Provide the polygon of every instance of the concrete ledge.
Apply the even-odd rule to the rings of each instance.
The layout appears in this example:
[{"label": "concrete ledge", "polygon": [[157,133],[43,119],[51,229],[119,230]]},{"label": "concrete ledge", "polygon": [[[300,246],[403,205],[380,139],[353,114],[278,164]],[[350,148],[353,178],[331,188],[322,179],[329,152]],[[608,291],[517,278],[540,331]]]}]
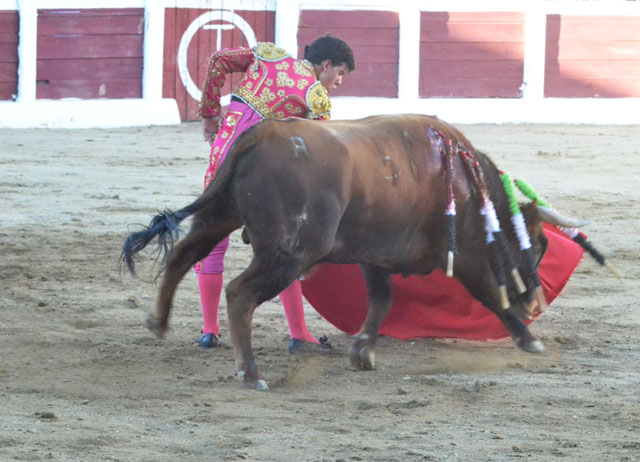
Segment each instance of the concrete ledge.
[{"label": "concrete ledge", "polygon": [[104,128],[157,125],[175,125],[181,122],[177,104],[174,99],[113,99],[111,100],[41,100],[26,102],[0,102],[0,128]]}]

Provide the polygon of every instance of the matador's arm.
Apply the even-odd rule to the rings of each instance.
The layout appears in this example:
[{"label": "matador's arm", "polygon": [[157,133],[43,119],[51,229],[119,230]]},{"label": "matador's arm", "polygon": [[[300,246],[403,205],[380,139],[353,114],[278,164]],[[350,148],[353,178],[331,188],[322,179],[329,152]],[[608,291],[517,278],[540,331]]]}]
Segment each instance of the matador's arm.
[{"label": "matador's arm", "polygon": [[221,107],[220,103],[221,95],[221,90],[224,85],[226,79],[226,75],[233,72],[243,72],[252,64],[255,59],[254,50],[243,48],[233,48],[214,52],[210,59],[204,83],[200,108],[200,117],[214,117],[220,114]]}]

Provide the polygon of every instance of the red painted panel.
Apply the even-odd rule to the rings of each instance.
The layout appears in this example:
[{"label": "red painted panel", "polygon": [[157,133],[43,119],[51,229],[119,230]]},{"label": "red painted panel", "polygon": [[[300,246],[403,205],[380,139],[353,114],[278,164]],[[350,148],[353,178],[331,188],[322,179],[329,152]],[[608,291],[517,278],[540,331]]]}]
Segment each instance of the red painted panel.
[{"label": "red painted panel", "polygon": [[0,100],[5,101],[12,100],[17,93],[18,52],[19,14],[15,11],[0,11]]},{"label": "red painted panel", "polygon": [[74,80],[81,76],[86,79],[110,79],[116,76],[120,79],[133,79],[140,78],[143,62],[143,58],[119,58],[97,59],[84,58],[80,59],[39,60],[37,64],[37,80]]},{"label": "red painted panel", "polygon": [[8,33],[4,33],[0,32],[0,44],[12,44],[14,45],[18,43],[19,39],[18,34]]},{"label": "red painted panel", "polygon": [[457,23],[484,23],[490,25],[497,23],[523,23],[524,16],[522,12],[496,11],[478,12],[444,12],[431,12],[421,15],[421,23],[430,22],[447,22],[449,21]]},{"label": "red painted panel", "polygon": [[471,47],[469,43],[459,42],[448,42],[444,43],[426,42],[422,42],[420,46],[420,60],[437,60],[462,61],[472,60],[477,61],[495,60],[497,56],[507,60],[522,60],[524,56],[524,42],[479,43],[475,44]]},{"label": "red painted panel", "polygon": [[640,17],[608,17],[547,15],[547,23],[545,81],[545,97],[640,97]]},{"label": "red painted panel", "polygon": [[[371,33],[371,30],[365,30],[358,28],[352,31],[355,33],[350,33],[349,45],[353,48],[355,46],[383,46],[396,43],[398,39],[398,27],[396,23],[396,28],[376,28],[375,33]],[[309,45],[314,39],[326,34],[328,29],[320,27],[306,27],[304,30],[304,37],[309,37],[309,40],[305,42],[299,42],[300,49],[304,50],[304,45]],[[341,38],[340,31],[336,29],[335,35]]]},{"label": "red painted panel", "polygon": [[37,75],[36,98],[141,98],[143,57],[144,10],[140,8],[124,8],[122,9],[84,9],[38,10]]},{"label": "red painted panel", "polygon": [[176,72],[177,40],[178,35],[176,31],[176,18],[175,9],[171,9],[165,8],[164,42],[163,51],[163,98],[176,98]]},{"label": "red painted panel", "polygon": [[590,41],[588,42],[599,41],[602,37],[606,36],[608,40],[640,40],[640,16],[623,17],[609,16],[604,17],[592,16],[572,16],[548,15],[547,26],[547,33],[560,40]]},{"label": "red painted panel", "polygon": [[549,74],[564,76],[579,75],[580,79],[589,80],[599,79],[610,80],[620,79],[629,80],[640,80],[640,60],[589,60],[575,61],[569,60],[557,61],[549,60],[546,65]]},{"label": "red painted panel", "polygon": [[17,35],[19,32],[19,14],[15,11],[0,11],[0,31],[2,34]]},{"label": "red painted panel", "polygon": [[17,70],[16,66],[12,63],[6,63],[0,62],[0,82],[17,82],[18,78],[17,77]]},{"label": "red painted panel", "polygon": [[490,78],[460,78],[450,81],[446,81],[439,79],[432,82],[421,80],[420,85],[420,97],[426,97],[487,98],[485,97],[510,98],[520,96],[512,90],[522,83],[522,79],[506,79],[495,77]]},{"label": "red painted panel", "polygon": [[331,30],[340,29],[348,29],[357,28],[373,30],[387,28],[398,28],[399,22],[398,13],[391,11],[367,11],[357,10],[351,11],[329,10],[302,10],[300,15],[299,24],[299,29],[316,28]]},{"label": "red painted panel", "polygon": [[16,63],[16,68],[17,70],[18,56],[18,49],[17,44],[10,44],[0,43],[0,62],[5,62]]},{"label": "red painted panel", "polygon": [[[360,96],[397,97],[399,21],[397,12],[381,11],[365,11],[301,10],[297,41],[301,45],[309,44],[320,36],[330,33],[346,41],[352,48],[356,62],[356,71],[344,77],[342,86],[332,92],[331,96]],[[298,57],[303,58],[303,46],[298,49]]]},{"label": "red painted panel", "polygon": [[451,81],[458,79],[488,78],[499,77],[505,79],[522,79],[523,73],[523,69],[522,64],[516,61],[502,60],[491,61],[487,60],[479,61],[470,61],[428,60],[421,63],[421,76],[432,81],[438,80]]},{"label": "red painted panel", "polygon": [[370,96],[396,98],[398,93],[397,80],[397,63],[384,64],[358,63],[354,73],[346,75],[343,79],[342,86],[332,91],[331,97],[343,96],[372,97]]},{"label": "red painted panel", "polygon": [[4,82],[0,81],[0,100],[9,101],[13,100],[15,95],[17,95],[17,81],[9,82]]},{"label": "red painted panel", "polygon": [[469,42],[473,43],[480,42],[486,43],[497,42],[520,42],[524,40],[524,24],[503,24],[495,23],[491,24],[483,23],[459,23],[449,22],[445,24],[431,21],[422,22],[421,29],[421,41],[426,42],[446,42],[454,39],[458,42]]},{"label": "red painted panel", "polygon": [[[194,115],[187,115],[187,98],[190,97],[180,80],[177,59],[178,50],[181,37],[188,24],[187,18],[188,16],[188,9],[174,9],[175,15],[175,22],[176,34],[174,37],[174,58],[171,64],[174,71],[174,83],[176,86],[176,92],[175,97],[182,120],[194,120]],[[170,9],[165,9],[165,14],[169,14]],[[198,84],[197,80],[194,81]]]},{"label": "red painted panel", "polygon": [[[199,101],[193,98],[187,91],[180,77],[177,59],[178,48],[184,32],[189,25],[199,16],[211,10],[178,8],[166,8],[165,13],[165,30],[163,80],[163,97],[175,98],[181,115],[182,120],[196,120]],[[221,30],[221,43],[218,44],[217,30],[200,28],[196,33],[189,44],[187,55],[187,65],[190,77],[196,86],[201,90],[210,56],[215,50],[220,49],[241,46],[248,46],[248,42],[237,27],[232,30]],[[275,21],[275,13],[271,11],[237,11],[233,11],[251,26],[258,41],[274,41]],[[242,78],[242,74],[238,73],[229,75],[222,94],[228,94],[231,90]],[[219,20],[207,24],[207,26],[220,24]]]},{"label": "red painted panel", "polygon": [[141,83],[140,79],[121,79],[101,80],[80,79],[76,80],[50,80],[48,84],[39,81],[36,90],[36,99],[58,99],[70,97],[89,99],[102,98],[107,99],[130,98],[142,98],[142,92]]},{"label": "red painted panel", "polygon": [[596,80],[581,80],[577,81],[569,79],[547,79],[547,86],[545,89],[545,96],[550,97],[579,98],[586,98],[595,97],[608,98],[625,97],[629,95],[635,95],[640,96],[640,80],[624,80],[620,79],[612,80],[606,80],[602,79]]},{"label": "red painted panel", "polygon": [[550,60],[588,60],[592,59],[601,60],[615,60],[619,59],[624,60],[636,57],[640,57],[640,40],[636,41],[611,41],[604,39],[598,42],[589,42],[587,47],[584,41],[547,41],[546,46],[546,58]]},{"label": "red painted panel", "polygon": [[113,35],[109,36],[99,35],[95,36],[85,35],[79,35],[77,36],[44,36],[38,38],[37,51],[38,59],[94,58],[92,59],[105,58],[136,57],[143,57],[143,36],[139,35]]},{"label": "red painted panel", "polygon": [[421,18],[420,78],[419,89],[419,97],[520,97],[524,66],[524,14],[519,12],[465,12],[459,13],[437,12],[422,12]]},{"label": "red painted panel", "polygon": [[38,21],[38,36],[63,35],[135,35],[142,35],[144,32],[144,16],[139,14],[128,16],[98,16],[72,15],[57,15],[39,16]]}]

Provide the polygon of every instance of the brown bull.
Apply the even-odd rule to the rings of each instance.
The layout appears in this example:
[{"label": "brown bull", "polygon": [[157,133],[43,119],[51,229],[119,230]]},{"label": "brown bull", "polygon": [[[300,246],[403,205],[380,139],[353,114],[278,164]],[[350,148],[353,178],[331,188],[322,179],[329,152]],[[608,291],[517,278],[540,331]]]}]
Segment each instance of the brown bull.
[{"label": "brown bull", "polygon": [[[176,240],[179,222],[193,214],[193,223],[186,237],[170,250],[154,316],[149,319],[149,326],[158,337],[166,334],[173,296],[181,278],[223,238],[244,225],[254,252],[250,265],[226,289],[229,323],[237,370],[244,375],[245,384],[260,389],[268,389],[255,364],[251,341],[252,315],[257,306],[274,297],[317,263],[360,263],[369,291],[368,315],[349,353],[354,364],[373,369],[375,344],[380,325],[392,303],[390,274],[425,274],[447,266],[447,241],[444,211],[448,201],[442,140],[452,140],[454,146],[465,148],[478,163],[504,231],[507,243],[521,272],[525,265],[510,221],[507,200],[495,165],[457,130],[435,117],[416,115],[375,116],[355,121],[314,122],[298,119],[262,122],[244,133],[235,144],[213,182],[196,201],[181,210],[156,216],[147,230],[131,234],[124,245],[123,259],[133,273],[133,256],[157,236],[165,250]],[[520,295],[511,281],[507,289],[512,309],[503,309],[500,293],[490,268],[484,219],[479,212],[481,197],[461,155],[453,157],[452,184],[456,204],[457,252],[453,272],[471,294],[495,313],[524,351],[540,351],[544,348],[515,314],[534,301],[533,286]],[[523,207],[535,261],[539,263],[547,244],[535,205]]]}]

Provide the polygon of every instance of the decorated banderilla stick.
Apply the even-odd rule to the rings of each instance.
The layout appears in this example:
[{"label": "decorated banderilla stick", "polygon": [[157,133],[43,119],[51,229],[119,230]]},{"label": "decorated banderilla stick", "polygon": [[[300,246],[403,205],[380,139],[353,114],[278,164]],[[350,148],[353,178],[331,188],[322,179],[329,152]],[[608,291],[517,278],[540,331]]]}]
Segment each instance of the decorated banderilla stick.
[{"label": "decorated banderilla stick", "polygon": [[[522,212],[518,203],[514,188],[512,179],[508,173],[502,173],[500,177],[507,197],[511,214],[511,220],[518,238],[520,248],[525,256],[525,261],[527,272],[527,279],[531,281],[535,286],[537,291],[541,286],[535,266],[531,243]],[[541,312],[547,308],[546,299],[544,299],[545,303],[540,305]],[[527,313],[531,315],[534,313]]]},{"label": "decorated banderilla stick", "polygon": [[450,278],[453,276],[453,263],[454,257],[458,252],[456,242],[456,227],[455,223],[456,215],[456,206],[453,191],[453,163],[452,140],[447,138],[445,145],[445,178],[447,189],[447,207],[445,212],[447,237],[448,255],[446,275]]},{"label": "decorated banderilla stick", "polygon": [[475,185],[481,196],[483,204],[480,212],[485,218],[486,240],[489,251],[489,260],[491,268],[499,288],[501,299],[501,304],[504,310],[510,307],[510,303],[506,286],[505,266],[509,267],[514,278],[522,283],[521,279],[506,244],[495,209],[494,205],[490,198],[487,186],[479,162],[473,158],[473,154],[469,151],[461,147],[460,153]]}]

